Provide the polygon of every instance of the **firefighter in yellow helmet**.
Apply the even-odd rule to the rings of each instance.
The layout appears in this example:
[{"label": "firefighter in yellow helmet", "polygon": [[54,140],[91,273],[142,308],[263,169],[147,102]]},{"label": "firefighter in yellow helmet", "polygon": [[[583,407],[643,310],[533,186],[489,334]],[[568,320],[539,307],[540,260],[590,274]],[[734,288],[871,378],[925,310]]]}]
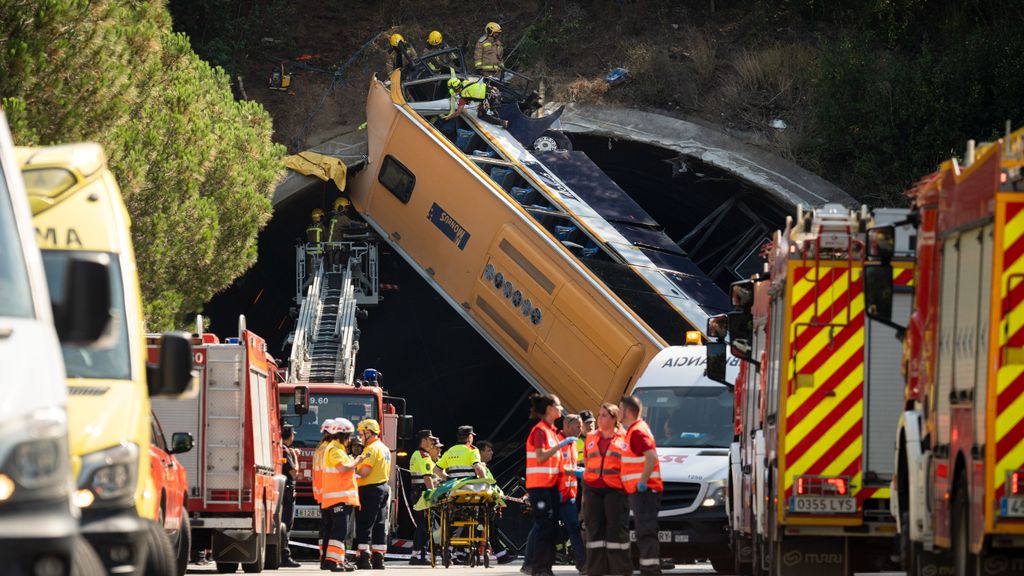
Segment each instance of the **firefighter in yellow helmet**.
[{"label": "firefighter in yellow helmet", "polygon": [[359,569],[384,569],[384,555],[387,551],[388,507],[390,492],[388,484],[391,466],[391,452],[380,439],[380,427],[378,421],[371,419],[366,419],[358,423],[357,429],[364,445],[362,453],[363,460],[356,471],[359,496],[361,507],[356,515],[356,528],[355,541],[359,554],[356,565]]},{"label": "firefighter in yellow helmet", "polygon": [[504,67],[503,54],[503,45],[498,38],[502,31],[501,26],[495,22],[489,22],[485,27],[485,35],[479,38],[476,44],[474,52],[474,69],[481,74],[493,76],[499,76]]},{"label": "firefighter in yellow helmet", "polygon": [[306,232],[306,236],[307,244],[305,249],[306,261],[306,269],[307,277],[311,277],[315,272],[313,268],[319,258],[323,254],[324,228],[324,224],[323,220],[324,212],[321,208],[315,208],[311,214],[311,221],[307,227]]},{"label": "firefighter in yellow helmet", "polygon": [[500,118],[494,108],[497,93],[496,89],[490,87],[487,78],[478,78],[462,80],[453,75],[448,81],[450,106],[449,113],[440,119],[446,123],[441,130],[445,133],[454,133],[455,126],[450,124],[454,119],[463,113],[466,105],[473,102],[477,103],[477,116],[482,120],[491,124],[504,127],[508,127],[508,121]]},{"label": "firefighter in yellow helmet", "polygon": [[389,65],[388,76],[396,69],[400,69],[404,66],[410,63],[413,59],[417,58],[417,54],[415,50],[404,38],[401,34],[395,33],[389,37]]},{"label": "firefighter in yellow helmet", "polygon": [[[442,73],[449,67],[458,67],[458,58],[454,52],[447,52],[447,53],[436,55],[426,60],[426,64],[430,70],[436,74]],[[440,31],[434,30],[428,36],[426,44],[424,48],[424,59],[427,54],[449,50],[450,48]]]}]

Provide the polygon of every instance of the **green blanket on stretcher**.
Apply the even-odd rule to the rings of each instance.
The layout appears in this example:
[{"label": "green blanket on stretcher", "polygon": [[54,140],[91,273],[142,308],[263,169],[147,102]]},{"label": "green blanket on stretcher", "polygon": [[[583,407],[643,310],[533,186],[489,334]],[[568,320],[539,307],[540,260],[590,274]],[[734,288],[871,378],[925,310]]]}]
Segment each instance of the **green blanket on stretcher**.
[{"label": "green blanket on stretcher", "polygon": [[482,479],[476,478],[448,479],[434,489],[425,490],[418,501],[414,505],[414,510],[424,510],[444,500],[452,492],[471,492],[489,493],[497,506],[504,507],[505,505],[502,492],[493,479],[487,478]]}]

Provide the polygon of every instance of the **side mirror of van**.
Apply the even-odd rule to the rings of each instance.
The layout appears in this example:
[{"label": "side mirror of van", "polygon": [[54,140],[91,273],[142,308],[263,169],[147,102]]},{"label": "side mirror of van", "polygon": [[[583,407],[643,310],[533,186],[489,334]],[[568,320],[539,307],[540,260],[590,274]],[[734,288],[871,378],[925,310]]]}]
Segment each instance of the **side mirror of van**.
[{"label": "side mirror of van", "polygon": [[194,440],[192,434],[187,432],[175,432],[172,436],[171,448],[170,453],[175,454],[185,453],[191,451],[194,446]]},{"label": "side mirror of van", "polygon": [[65,273],[64,289],[60,303],[51,300],[56,331],[63,345],[86,347],[98,344],[112,321],[111,307],[109,259],[105,262],[97,258],[75,256],[68,261]]},{"label": "side mirror of van", "polygon": [[162,334],[160,342],[159,363],[155,365],[147,364],[147,383],[150,396],[155,397],[160,396],[175,397],[184,395],[190,391],[194,383],[192,345],[188,334],[175,332]]},{"label": "side mirror of van", "polygon": [[728,382],[726,378],[727,354],[727,344],[723,341],[715,341],[706,343],[706,373],[708,378],[716,382],[732,387],[735,383]]},{"label": "side mirror of van", "polygon": [[309,390],[308,386],[295,386],[293,393],[293,409],[295,414],[300,415],[308,414],[309,410]]},{"label": "side mirror of van", "polygon": [[413,424],[413,415],[401,415],[398,419],[397,434],[400,439],[411,439],[414,433]]}]

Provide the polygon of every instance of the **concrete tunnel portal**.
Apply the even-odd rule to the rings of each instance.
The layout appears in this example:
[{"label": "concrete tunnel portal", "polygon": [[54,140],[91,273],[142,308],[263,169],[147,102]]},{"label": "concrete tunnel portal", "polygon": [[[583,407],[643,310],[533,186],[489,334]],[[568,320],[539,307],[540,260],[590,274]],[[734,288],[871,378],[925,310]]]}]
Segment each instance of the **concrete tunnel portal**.
[{"label": "concrete tunnel portal", "polygon": [[[853,199],[832,185],[790,163],[697,125],[649,113],[568,107],[561,122],[576,151],[582,151],[663,226],[665,230],[721,288],[762,268],[758,249],[801,203],[811,207],[831,201],[853,206]],[[406,398],[418,428],[430,428],[450,445],[457,425],[474,424],[479,438],[496,442],[495,468],[500,478],[504,468],[512,472],[522,458],[520,441],[528,430],[526,397],[531,386],[402,259],[382,242],[380,278],[385,300],[361,322],[357,373],[370,366],[381,371],[389,394]],[[334,184],[300,176],[287,193],[276,195],[274,216],[259,238],[259,259],[255,266],[206,306],[212,331],[223,337],[236,333],[238,314],[246,314],[248,328],[266,338],[270,352],[278,359],[287,358],[286,341],[293,324],[295,286],[294,245],[302,238],[313,208],[328,208],[339,193]],[[351,144],[340,144],[333,149],[355,154]],[[330,144],[317,149],[330,153]]]}]

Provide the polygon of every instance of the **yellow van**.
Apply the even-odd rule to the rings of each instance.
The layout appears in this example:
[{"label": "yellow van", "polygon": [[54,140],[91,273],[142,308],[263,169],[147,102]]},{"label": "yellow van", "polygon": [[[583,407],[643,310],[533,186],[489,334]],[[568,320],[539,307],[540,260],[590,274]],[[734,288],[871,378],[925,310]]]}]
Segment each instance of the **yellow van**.
[{"label": "yellow van", "polygon": [[154,521],[160,513],[159,496],[154,492],[150,473],[149,450],[151,433],[149,396],[177,396],[187,392],[191,382],[191,345],[186,337],[168,334],[163,338],[159,366],[147,365],[142,303],[130,233],[129,218],[118,187],[99,144],[84,143],[41,148],[18,148],[16,152],[28,195],[52,301],[63,293],[65,262],[88,257],[103,265],[108,274],[110,287],[109,321],[103,339],[93,347],[62,345],[68,385],[68,430],[73,473],[77,489],[73,501],[81,510],[81,529],[111,574],[174,574],[174,554],[161,527]]}]

